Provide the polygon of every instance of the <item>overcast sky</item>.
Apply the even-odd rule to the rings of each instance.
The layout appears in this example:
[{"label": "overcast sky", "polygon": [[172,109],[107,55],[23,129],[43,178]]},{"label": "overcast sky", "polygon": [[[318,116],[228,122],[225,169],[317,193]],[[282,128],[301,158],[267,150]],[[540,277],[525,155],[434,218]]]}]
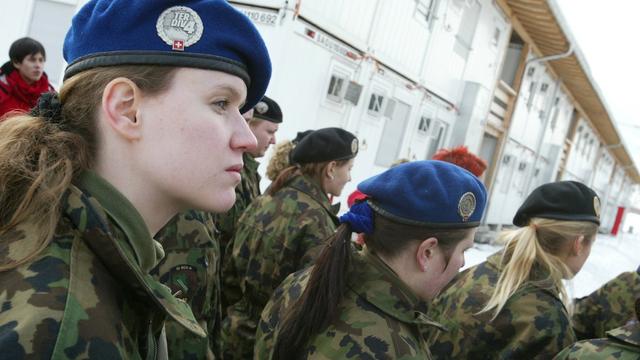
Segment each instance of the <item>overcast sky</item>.
[{"label": "overcast sky", "polygon": [[556,0],[573,35],[586,58],[594,78],[598,84],[608,104],[619,131],[622,135],[629,152],[634,159],[636,166],[640,168],[640,101],[638,89],[640,85],[640,49],[638,35],[640,35],[640,0]]}]

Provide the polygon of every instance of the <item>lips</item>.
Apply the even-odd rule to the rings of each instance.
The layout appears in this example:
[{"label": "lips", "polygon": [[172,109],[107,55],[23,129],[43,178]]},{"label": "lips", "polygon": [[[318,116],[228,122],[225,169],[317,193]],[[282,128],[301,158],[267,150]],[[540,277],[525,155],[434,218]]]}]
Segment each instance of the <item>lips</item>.
[{"label": "lips", "polygon": [[240,173],[243,167],[243,165],[241,164],[237,165],[234,165],[230,167],[227,168],[226,171],[231,172],[235,172]]}]

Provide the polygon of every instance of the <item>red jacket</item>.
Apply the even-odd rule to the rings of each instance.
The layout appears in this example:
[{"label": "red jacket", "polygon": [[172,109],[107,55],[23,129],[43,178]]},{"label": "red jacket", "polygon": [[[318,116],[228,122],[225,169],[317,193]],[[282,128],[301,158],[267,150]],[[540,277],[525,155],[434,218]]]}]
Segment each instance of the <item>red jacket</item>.
[{"label": "red jacket", "polygon": [[20,76],[19,71],[15,70],[7,74],[0,75],[0,121],[4,120],[4,115],[13,110],[27,112],[36,105],[38,99],[42,93],[55,90],[49,83],[45,73],[40,80],[30,85]]}]

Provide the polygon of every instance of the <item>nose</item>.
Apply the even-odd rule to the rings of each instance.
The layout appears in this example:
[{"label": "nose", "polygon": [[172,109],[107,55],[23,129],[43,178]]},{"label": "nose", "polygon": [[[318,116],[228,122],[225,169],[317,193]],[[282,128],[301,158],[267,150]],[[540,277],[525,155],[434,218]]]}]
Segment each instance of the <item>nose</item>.
[{"label": "nose", "polygon": [[232,149],[236,150],[240,150],[244,152],[249,151],[255,150],[257,147],[257,140],[252,131],[251,131],[247,122],[238,111],[234,120],[235,127],[232,133],[231,138],[230,145]]},{"label": "nose", "polygon": [[274,145],[276,142],[276,137],[274,134],[271,138],[270,144]]}]

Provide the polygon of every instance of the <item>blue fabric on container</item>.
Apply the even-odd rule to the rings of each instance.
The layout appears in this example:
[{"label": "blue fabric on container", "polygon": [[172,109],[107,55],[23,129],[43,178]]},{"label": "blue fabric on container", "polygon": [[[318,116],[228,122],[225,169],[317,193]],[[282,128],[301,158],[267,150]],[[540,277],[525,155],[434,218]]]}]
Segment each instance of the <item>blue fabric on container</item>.
[{"label": "blue fabric on container", "polygon": [[373,221],[373,213],[371,208],[366,201],[362,201],[353,205],[348,212],[342,215],[339,219],[341,223],[348,223],[355,232],[359,233],[372,234],[374,226]]}]

